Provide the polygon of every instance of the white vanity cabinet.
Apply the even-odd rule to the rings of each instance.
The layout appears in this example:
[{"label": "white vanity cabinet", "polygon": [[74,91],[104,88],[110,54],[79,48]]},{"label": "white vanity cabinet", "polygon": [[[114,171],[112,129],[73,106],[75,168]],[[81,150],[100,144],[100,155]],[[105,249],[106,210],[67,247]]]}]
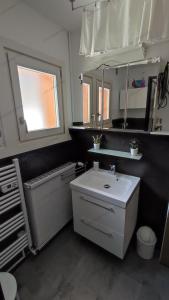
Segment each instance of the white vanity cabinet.
[{"label": "white vanity cabinet", "polygon": [[103,200],[99,197],[93,197],[88,193],[82,192],[72,188],[73,215],[74,227],[75,232],[76,232],[100,246],[115,255],[122,259],[124,258],[127,249],[135,228],[137,217],[138,201],[139,187],[139,183],[136,188],[127,203],[125,208],[115,205],[108,201]]}]

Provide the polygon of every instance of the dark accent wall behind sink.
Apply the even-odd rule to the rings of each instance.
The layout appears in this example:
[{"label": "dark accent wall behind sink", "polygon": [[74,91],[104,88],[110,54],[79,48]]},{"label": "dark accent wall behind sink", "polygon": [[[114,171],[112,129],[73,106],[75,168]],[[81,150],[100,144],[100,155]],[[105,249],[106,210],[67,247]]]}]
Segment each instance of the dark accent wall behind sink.
[{"label": "dark accent wall behind sink", "polygon": [[116,150],[129,151],[129,141],[135,136],[140,142],[140,150],[143,154],[143,158],[139,161],[102,155],[97,155],[92,153],[88,153],[87,150],[92,147],[92,135],[98,134],[98,131],[89,129],[89,130],[70,129],[70,133],[78,151],[78,160],[89,161],[89,165],[92,165],[92,160],[99,160],[102,168],[109,168],[109,163],[115,163],[117,167],[117,171],[127,174],[141,177],[141,183],[139,207],[138,220],[138,226],[145,225],[152,227],[156,233],[158,238],[158,244],[161,244],[166,216],[168,200],[169,200],[169,136],[158,136],[141,133],[129,133],[104,131],[102,143],[101,147]]},{"label": "dark accent wall behind sink", "polygon": [[69,161],[76,161],[76,156],[74,142],[72,141],[62,143],[58,144],[27,152],[4,159],[0,160],[0,166],[11,161],[12,158],[19,158],[21,173],[23,181],[24,182],[35,177],[40,175]]}]

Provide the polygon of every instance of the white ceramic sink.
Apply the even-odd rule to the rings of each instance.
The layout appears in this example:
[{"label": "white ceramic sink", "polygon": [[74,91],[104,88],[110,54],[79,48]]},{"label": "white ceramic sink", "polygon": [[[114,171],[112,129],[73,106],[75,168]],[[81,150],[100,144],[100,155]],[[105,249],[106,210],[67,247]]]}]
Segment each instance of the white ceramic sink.
[{"label": "white ceramic sink", "polygon": [[86,172],[71,182],[71,188],[80,191],[85,192],[85,193],[96,197],[111,203],[120,207],[125,208],[129,199],[132,195],[138,185],[140,181],[140,178],[123,174],[117,173],[114,175],[109,172],[111,171],[101,170],[95,171],[94,169],[90,169],[90,170]]}]

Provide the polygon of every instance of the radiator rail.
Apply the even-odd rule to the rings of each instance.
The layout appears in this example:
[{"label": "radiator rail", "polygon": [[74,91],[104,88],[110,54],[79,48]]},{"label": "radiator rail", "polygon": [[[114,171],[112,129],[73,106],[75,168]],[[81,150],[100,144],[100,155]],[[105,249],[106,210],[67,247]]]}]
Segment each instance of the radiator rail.
[{"label": "radiator rail", "polygon": [[[11,270],[14,267],[25,257],[25,252],[26,248],[31,247],[31,239],[24,197],[20,172],[19,163],[18,159],[13,159],[11,164],[1,167],[0,168],[0,227],[0,270],[7,271]],[[13,264],[13,259],[15,261]]]}]

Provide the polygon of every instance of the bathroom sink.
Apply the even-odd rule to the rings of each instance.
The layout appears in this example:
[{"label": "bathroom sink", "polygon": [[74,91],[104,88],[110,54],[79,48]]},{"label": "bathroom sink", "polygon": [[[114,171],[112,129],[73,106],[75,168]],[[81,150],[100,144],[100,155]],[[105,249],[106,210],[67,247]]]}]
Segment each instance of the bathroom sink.
[{"label": "bathroom sink", "polygon": [[96,197],[115,205],[124,208],[126,207],[129,200],[140,182],[140,178],[119,173],[116,173],[116,175],[111,174],[110,171],[102,170],[101,169],[97,171],[93,169],[89,170],[71,182],[71,188],[85,193],[94,197]]}]

